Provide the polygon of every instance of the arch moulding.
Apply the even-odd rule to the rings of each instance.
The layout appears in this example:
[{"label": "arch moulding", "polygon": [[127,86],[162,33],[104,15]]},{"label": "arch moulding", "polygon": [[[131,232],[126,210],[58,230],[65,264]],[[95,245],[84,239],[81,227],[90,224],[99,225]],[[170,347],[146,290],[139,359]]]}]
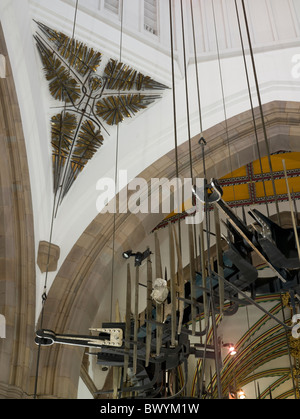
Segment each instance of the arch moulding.
[{"label": "arch moulding", "polygon": [[16,399],[29,397],[30,389],[31,370],[33,359],[35,320],[35,251],[33,217],[30,181],[25,142],[15,86],[4,37],[1,25],[0,26],[0,52],[5,58],[5,77],[0,78],[0,221],[0,312],[5,318],[5,338],[0,339],[0,363],[1,367],[0,382],[0,398],[11,398]]}]

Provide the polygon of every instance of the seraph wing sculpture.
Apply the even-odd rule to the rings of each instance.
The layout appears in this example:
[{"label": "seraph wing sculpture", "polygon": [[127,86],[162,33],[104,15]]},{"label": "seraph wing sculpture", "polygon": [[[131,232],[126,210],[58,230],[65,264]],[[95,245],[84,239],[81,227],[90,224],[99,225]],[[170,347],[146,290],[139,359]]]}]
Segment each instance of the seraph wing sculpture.
[{"label": "seraph wing sculpture", "polygon": [[36,22],[39,30],[35,36],[36,44],[44,69],[46,79],[49,83],[49,89],[53,98],[61,103],[62,109],[61,113],[54,115],[51,120],[51,137],[53,161],[54,183],[54,194],[59,194],[58,203],[60,203],[80,173],[102,145],[104,141],[103,132],[109,134],[104,124],[115,126],[122,122],[127,118],[131,118],[157,100],[161,98],[161,91],[168,87],[141,73],[124,63],[110,58],[102,70],[101,65],[103,58],[102,53],[91,48],[79,41],[53,29],[40,22]]}]

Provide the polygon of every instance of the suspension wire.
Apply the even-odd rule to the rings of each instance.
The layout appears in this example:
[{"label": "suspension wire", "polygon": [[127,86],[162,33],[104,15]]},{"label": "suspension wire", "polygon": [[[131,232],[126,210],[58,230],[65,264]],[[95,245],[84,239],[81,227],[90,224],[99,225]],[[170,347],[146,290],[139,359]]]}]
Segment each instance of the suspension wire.
[{"label": "suspension wire", "polygon": [[[193,0],[190,0],[190,8],[192,27],[193,49],[194,53],[194,57],[195,75],[197,90],[198,113],[199,121],[199,125],[200,139],[204,138],[203,137],[203,123],[201,105],[201,101],[199,75],[198,66],[196,37],[195,30],[194,11],[193,4]],[[199,257],[199,271],[201,268],[201,262]],[[201,250],[199,246],[199,255],[201,254]],[[195,241],[197,242],[196,235],[195,233]],[[201,321],[199,324],[201,330]],[[195,248],[196,249],[197,249],[197,245],[196,243]],[[205,167],[204,169],[204,174],[205,172]],[[206,177],[206,173],[204,176]],[[203,152],[204,154],[204,149]]]},{"label": "suspension wire", "polygon": [[[58,209],[61,202],[63,191],[63,186],[66,180],[66,178],[73,148],[73,145],[72,145],[67,161],[65,165],[65,169],[63,173],[63,178],[61,183],[57,189],[55,186],[56,195],[59,189],[60,189],[59,197],[57,201],[57,204],[55,212],[55,218],[57,215]],[[72,39],[72,43],[74,42],[75,32],[76,27],[77,19],[78,8],[79,0],[76,0],[74,17],[73,21],[72,36],[71,41]],[[65,101],[63,110],[65,116],[66,113],[67,105],[66,100]],[[68,66],[69,73],[70,75],[71,67],[71,61]],[[80,124],[78,124],[78,127],[74,136],[74,138],[77,134],[79,129]],[[59,172],[59,176],[57,180],[60,184],[60,173],[62,172]]]},{"label": "suspension wire", "polygon": [[[203,357],[203,361],[202,361],[200,377],[197,380],[200,378],[199,386],[200,388],[200,398],[202,398],[203,389],[204,381],[204,377],[206,365],[207,358],[206,353],[207,355],[208,337],[208,333],[206,333],[206,334],[203,353],[204,353]],[[209,299],[208,302],[208,311],[210,311],[211,299]],[[197,363],[197,374],[199,374],[198,371],[199,366]],[[201,316],[199,316],[199,321],[201,321]]]},{"label": "suspension wire", "polygon": [[[225,99],[225,94],[221,62],[220,49],[219,44],[217,27],[216,20],[215,9],[214,4],[214,0],[211,0],[213,15],[214,27],[215,35],[217,50],[218,62],[220,78],[221,88],[222,94],[222,98],[224,113],[225,123],[225,127],[226,133],[229,156],[230,170],[232,174],[233,172],[232,159],[230,142],[229,137],[228,126],[227,115]],[[235,202],[236,200],[235,187],[233,183],[232,187],[233,191],[233,198]]]},{"label": "suspension wire", "polygon": [[[193,5],[191,0],[190,4],[192,23],[193,38],[194,52],[195,68],[197,88],[198,100],[198,106],[200,129],[200,139],[199,144],[201,145],[202,153],[203,172],[205,180],[204,179],[205,185],[204,190],[205,204],[206,232],[207,248],[208,270],[208,276],[211,277],[210,256],[210,217],[207,199],[207,177],[205,161],[205,153],[204,149],[206,142],[203,136],[203,123],[201,107],[200,85],[199,80],[199,75],[197,61],[197,51],[195,31],[195,27]],[[210,282],[210,294],[208,310],[211,311],[213,333],[216,358],[216,364],[215,362],[217,380],[218,398],[221,399],[222,397],[222,388],[220,374],[220,369],[218,351],[218,346],[217,329],[216,325],[215,316],[214,296],[212,286],[212,279]],[[204,373],[206,353],[205,355],[201,371],[201,373]],[[203,374],[202,376],[200,386],[200,398],[202,394]]]},{"label": "suspension wire", "polygon": [[[229,156],[230,170],[233,174],[232,159],[231,150],[229,138],[229,134],[227,116],[224,85],[222,71],[220,50],[218,36],[214,3],[213,4],[213,0],[211,0],[213,16],[214,27],[215,35],[217,50],[218,63],[222,96],[223,107],[224,111],[225,127]],[[218,392],[218,398],[222,400],[222,393],[221,374],[219,362],[219,357],[217,335],[217,328],[215,320],[215,304],[213,291],[212,280],[212,273],[209,260],[208,262],[209,272],[211,279],[210,283],[211,293],[212,323],[214,335],[215,354],[216,360],[215,364],[216,368],[216,373]],[[232,185],[233,191],[233,198],[235,202],[236,200],[235,189],[234,184]],[[208,252],[210,245],[210,239],[208,239]],[[210,229],[207,225],[207,230]],[[210,222],[210,215],[209,217],[209,224]]]},{"label": "suspension wire", "polygon": [[[175,153],[175,164],[176,170],[177,186],[177,190],[179,193],[179,171],[178,148],[177,128],[176,111],[176,98],[175,79],[174,56],[174,45],[173,24],[172,1],[173,0],[169,0],[169,8],[170,28],[170,32],[171,54],[171,62],[172,82],[173,104],[173,121],[174,131]],[[181,230],[180,215],[181,209],[180,194],[178,193],[178,221],[179,243],[180,249],[182,252],[181,235]],[[174,203],[176,206],[175,202]]]},{"label": "suspension wire", "polygon": [[78,8],[78,4],[79,0],[76,0],[75,13],[73,25],[72,40],[74,40],[75,32],[77,18]]},{"label": "suspension wire", "polygon": [[[53,237],[54,226],[56,215],[57,208],[56,210],[58,190],[59,189],[55,188],[52,211],[50,226],[49,239],[48,244],[49,242],[48,250],[46,267],[45,278],[42,297],[42,305],[40,319],[40,324],[39,328],[42,329],[43,327],[45,307],[46,302],[47,298],[47,289],[49,269],[50,259],[50,253]],[[41,345],[39,342],[38,346],[38,350],[37,357],[35,379],[33,399],[37,399],[37,390],[39,370],[41,349]],[[76,24],[78,8],[78,4],[79,0],[76,0],[75,13],[73,21],[72,40],[74,39]],[[66,100],[64,106],[64,113],[66,109]]]},{"label": "suspension wire", "polygon": [[194,50],[195,71],[196,75],[197,94],[198,102],[198,111],[199,115],[200,131],[200,139],[203,135],[203,123],[201,107],[200,82],[199,84],[199,74],[197,62],[197,49],[195,33],[194,11],[193,8],[193,0],[190,0],[191,17],[192,21],[193,42]]},{"label": "suspension wire", "polygon": [[184,18],[183,9],[183,0],[181,0],[181,20],[182,30],[183,52],[184,63],[185,85],[186,106],[187,118],[187,129],[188,133],[189,151],[189,152],[190,173],[193,184],[194,184],[193,166],[192,159],[192,155],[191,134],[190,113],[189,99],[188,84],[187,64],[186,53],[185,32]]},{"label": "suspension wire", "polygon": [[[50,257],[50,251],[52,243],[52,239],[54,226],[56,197],[55,193],[54,199],[51,220],[51,225],[50,227],[49,242],[47,260],[46,268],[44,285],[42,297],[42,304],[40,320],[40,329],[44,328],[43,327],[44,315],[45,304],[47,299],[47,285],[49,269]],[[38,378],[40,359],[41,345],[39,342],[38,346],[38,350],[36,368],[35,380],[34,391],[34,399],[38,398],[37,397],[37,390]]]},{"label": "suspension wire", "polygon": [[254,127],[256,142],[257,150],[259,158],[260,168],[263,181],[263,185],[265,201],[268,218],[270,215],[266,190],[265,179],[265,175],[263,171],[262,160],[259,144],[257,127],[255,115],[254,111],[254,107],[252,98],[251,89],[248,70],[247,65],[245,50],[242,32],[239,12],[237,2],[237,0],[235,0],[235,5],[238,24],[239,32],[241,43],[243,58],[247,83],[249,97]]},{"label": "suspension wire", "polygon": [[[247,322],[248,330],[250,330],[250,323],[248,307],[246,304],[246,310]],[[257,390],[256,379],[254,379],[254,384],[255,396],[257,400]],[[251,362],[254,368],[253,355],[252,350],[251,352]],[[249,337],[250,342],[250,346],[252,346],[252,338],[251,333]],[[254,373],[255,369],[253,369],[252,374],[253,378],[255,374]]]},{"label": "suspension wire", "polygon": [[[113,217],[113,226],[112,249],[112,270],[111,287],[110,294],[111,292],[110,315],[110,322],[112,322],[113,305],[114,283],[114,279],[115,257],[115,244],[116,228],[117,196],[118,174],[118,169],[119,147],[119,133],[120,129],[118,123],[117,128],[116,142],[115,165],[115,190],[114,205],[115,205]],[[122,57],[123,35],[123,28],[124,6],[124,0],[121,0],[121,15],[120,38],[120,43],[119,60],[121,63]],[[120,89],[119,92],[120,95]]]},{"label": "suspension wire", "polygon": [[248,40],[251,58],[253,71],[255,82],[260,111],[262,123],[264,137],[268,160],[269,165],[272,184],[275,202],[277,214],[278,224],[281,225],[280,214],[278,200],[275,183],[270,151],[268,138],[265,121],[263,108],[262,103],[259,86],[258,78],[254,56],[249,26],[248,21],[247,13],[244,1],[245,0],[241,0],[242,4],[243,11]]},{"label": "suspension wire", "polygon": [[[195,26],[194,11],[193,4],[193,0],[190,0],[191,19],[192,23],[193,42],[195,69],[195,74],[197,89],[198,111],[200,131],[200,137],[199,144],[201,145],[202,155],[202,161],[204,180],[205,185],[204,186],[204,194],[205,200],[204,209],[206,217],[206,221],[207,229],[205,230],[207,239],[207,243],[209,244],[209,238],[210,230],[208,227],[207,213],[206,190],[206,185],[207,177],[205,161],[205,155],[204,146],[206,145],[206,141],[203,137],[203,125],[202,108],[201,103],[200,84],[199,80],[200,80],[198,67],[197,62],[198,62],[197,57],[198,56],[197,51],[196,37]],[[209,253],[209,247],[208,250]],[[201,248],[200,251],[201,253]]]},{"label": "suspension wire", "polygon": [[[191,132],[190,113],[189,96],[188,81],[187,62],[186,53],[185,30],[184,20],[183,7],[183,0],[181,0],[181,16],[182,30],[183,52],[184,62],[185,84],[186,105],[187,119],[188,140],[189,144],[189,154],[190,174],[192,182],[192,185],[194,185],[193,161],[192,156],[192,149]],[[197,245],[196,230],[196,226],[194,222],[193,226],[194,240],[195,252],[197,256]],[[195,259],[195,254],[191,256]],[[195,62],[196,67],[198,62]]]}]

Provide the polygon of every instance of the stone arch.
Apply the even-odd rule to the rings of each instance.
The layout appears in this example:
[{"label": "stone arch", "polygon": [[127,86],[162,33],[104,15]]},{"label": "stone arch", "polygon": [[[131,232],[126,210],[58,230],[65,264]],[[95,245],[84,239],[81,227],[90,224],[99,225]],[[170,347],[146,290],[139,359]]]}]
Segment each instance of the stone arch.
[{"label": "stone arch", "polygon": [[24,135],[23,135],[21,118],[9,59],[1,26],[0,27],[0,53],[5,57],[6,71],[6,78],[0,79],[0,213],[0,314],[5,316],[6,334],[5,339],[0,339],[0,360],[1,366],[0,389],[0,398],[26,398],[30,390],[30,375],[33,358],[35,319],[35,254],[33,216],[30,183]]},{"label": "stone arch", "polygon": [[[137,246],[161,220],[162,214],[121,214],[117,216],[115,226],[113,214],[100,215],[96,217],[74,245],[61,267],[50,290],[45,308],[44,323],[45,327],[61,333],[86,333],[97,313],[99,302],[98,297],[109,284],[111,276],[112,242],[113,231],[115,234],[115,254]],[[208,144],[205,149],[207,176],[219,178],[244,165],[258,159],[252,116],[251,111],[246,111],[205,131],[203,134]],[[57,345],[42,351],[38,393],[39,397],[76,398],[83,351],[75,348]],[[275,101],[267,104],[263,107],[268,136],[269,146],[271,153],[279,151],[300,151],[300,103],[296,102]],[[151,177],[166,177],[170,179],[176,177],[174,149],[144,170],[140,176],[150,182]],[[187,141],[178,148],[179,162],[179,172],[181,177],[189,177],[190,173],[189,146]],[[198,144],[199,136],[192,138],[193,171],[195,176],[203,177],[201,151]],[[267,155],[259,110],[255,109],[255,113],[261,156]],[[117,258],[116,264],[121,263]]]}]

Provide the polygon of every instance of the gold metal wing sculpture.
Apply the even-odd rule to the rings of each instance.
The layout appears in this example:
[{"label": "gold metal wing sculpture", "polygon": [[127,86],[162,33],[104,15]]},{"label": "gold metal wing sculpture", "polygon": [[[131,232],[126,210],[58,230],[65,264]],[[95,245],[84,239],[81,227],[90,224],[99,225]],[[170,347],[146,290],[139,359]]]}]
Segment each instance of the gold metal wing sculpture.
[{"label": "gold metal wing sculpture", "polygon": [[102,145],[104,141],[103,133],[110,135],[105,125],[116,126],[127,118],[131,118],[157,100],[161,98],[162,91],[168,87],[139,72],[126,64],[110,58],[102,70],[101,65],[103,58],[102,53],[91,48],[79,41],[53,29],[40,22],[36,22],[38,30],[34,36],[36,44],[44,69],[46,79],[49,83],[49,91],[53,98],[61,103],[61,112],[53,116],[51,120],[51,138],[53,161],[54,187],[54,194],[58,197],[57,201],[59,205],[80,173]]}]

